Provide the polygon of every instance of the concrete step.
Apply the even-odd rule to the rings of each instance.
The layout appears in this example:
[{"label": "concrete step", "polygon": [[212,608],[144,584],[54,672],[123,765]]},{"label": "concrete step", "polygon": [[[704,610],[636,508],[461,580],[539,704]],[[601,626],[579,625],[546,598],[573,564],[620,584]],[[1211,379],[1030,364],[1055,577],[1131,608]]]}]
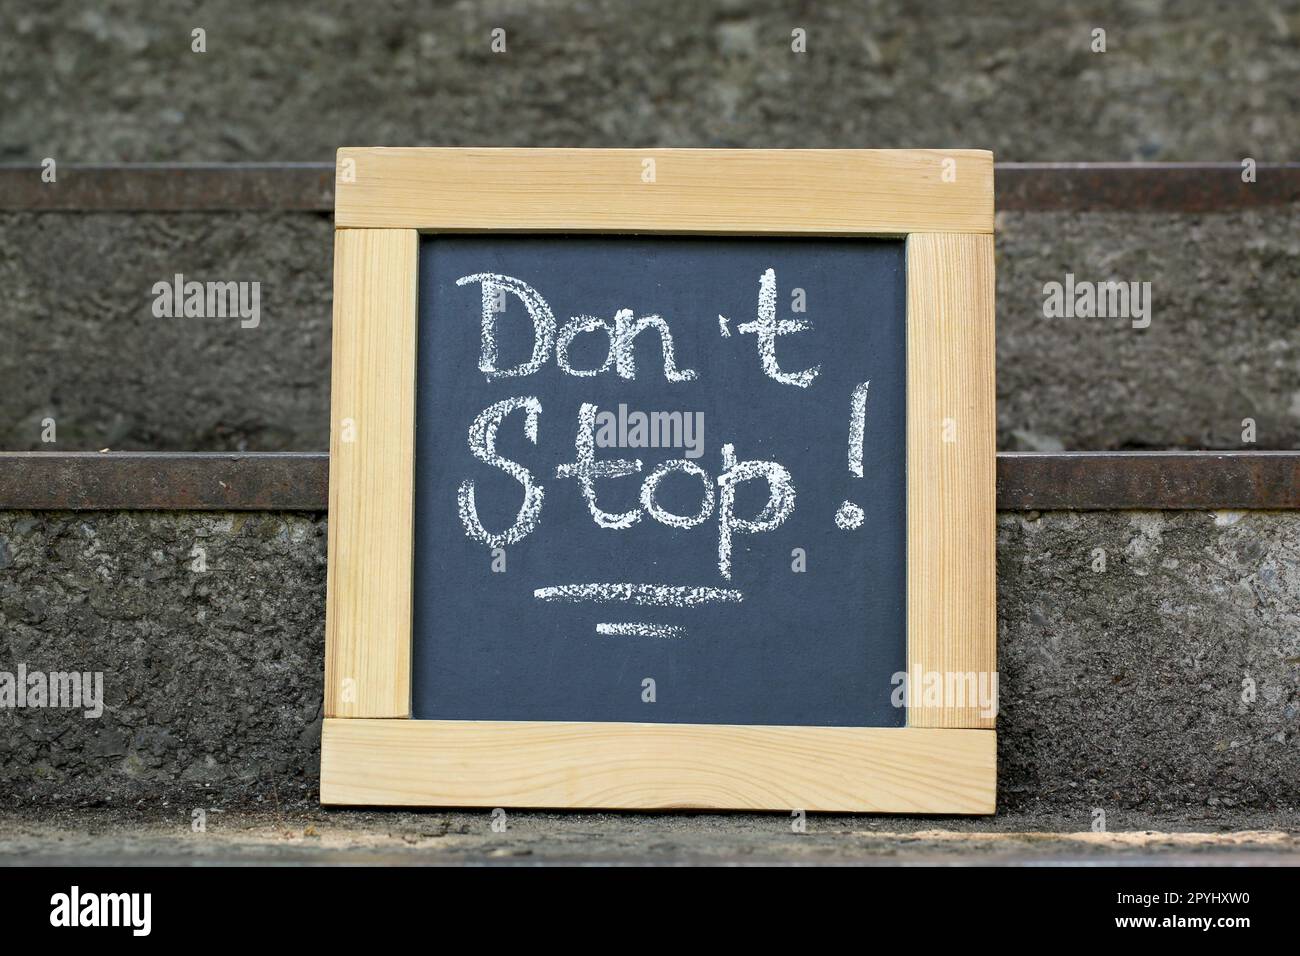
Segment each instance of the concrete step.
[{"label": "concrete step", "polygon": [[[42,184],[36,167],[0,169],[0,336],[23,347],[0,350],[0,450],[312,450],[327,447],[332,273],[331,173],[327,165],[284,164],[260,167],[67,169],[57,184]],[[998,167],[997,350],[998,447],[1013,450],[1177,448],[1300,448],[1300,322],[1294,290],[1300,286],[1300,165],[1262,166],[1257,183],[1243,184],[1236,163],[1198,166],[1002,166]],[[239,319],[156,318],[151,289],[178,274],[201,281],[260,282],[258,326],[244,329]],[[1137,330],[1129,319],[1046,318],[1044,286],[1077,280],[1151,282],[1151,325]],[[1246,418],[1254,422],[1253,443],[1244,440]]]},{"label": "concrete step", "polygon": [[[1167,814],[1231,826],[1249,816],[1251,828],[1292,828],[1300,799],[1300,485],[1300,454],[1212,455],[1162,455],[1163,471],[1142,456],[1081,456],[1104,467],[1079,465],[1080,456],[1006,456],[1001,463],[998,539],[999,810],[1023,820],[1050,817],[1052,829],[1089,829],[1095,819],[1111,830],[1145,828]],[[42,458],[39,467],[64,478],[37,482],[28,456],[0,454],[0,669],[103,672],[105,708],[98,720],[65,710],[0,710],[0,806],[313,807],[317,799],[322,680],[326,537],[321,456],[142,456],[134,491],[127,480],[97,483],[86,476],[133,456]],[[1232,493],[1223,487],[1224,462],[1271,462]],[[11,510],[20,486],[28,488],[22,507],[77,510]],[[205,570],[195,570],[195,548],[202,549]],[[1099,549],[1107,555],[1105,571],[1095,571]]]}]

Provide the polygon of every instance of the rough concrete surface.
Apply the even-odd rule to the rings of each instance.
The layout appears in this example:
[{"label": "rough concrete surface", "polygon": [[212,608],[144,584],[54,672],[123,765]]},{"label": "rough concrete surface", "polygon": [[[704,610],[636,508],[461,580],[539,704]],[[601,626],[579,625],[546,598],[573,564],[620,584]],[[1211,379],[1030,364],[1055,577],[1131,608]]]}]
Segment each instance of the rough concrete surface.
[{"label": "rough concrete surface", "polygon": [[1250,817],[1233,817],[1234,830],[1198,819],[1160,818],[1152,829],[1105,832],[1082,831],[1076,818],[1027,820],[1013,815],[988,819],[809,816],[803,833],[796,833],[787,814],[508,813],[504,832],[493,830],[490,813],[446,812],[227,810],[171,806],[150,810],[0,811],[0,865],[318,864],[389,865],[460,864],[522,865],[592,863],[623,865],[811,865],[844,864],[911,865],[1296,865],[1300,862],[1300,819],[1268,820],[1258,829]]},{"label": "rough concrete surface", "polygon": [[[0,668],[14,673],[20,661],[31,670],[103,671],[107,711],[100,720],[86,719],[72,710],[0,710],[0,791],[6,804],[27,802],[109,805],[210,794],[221,803],[308,802],[315,800],[322,698],[325,532],[322,518],[268,514],[176,515],[153,513],[0,513]],[[208,570],[195,572],[198,548]]]},{"label": "rough concrete surface", "polygon": [[[327,448],[332,282],[332,224],[326,215],[229,214],[153,215],[12,214],[0,217],[0,339],[0,447],[8,450],[319,450]],[[260,315],[257,327],[243,328],[240,318],[155,318],[153,310],[155,282],[172,283],[179,272],[188,280],[260,282]],[[46,443],[43,420],[54,419],[56,442]]]},{"label": "rough concrete surface", "polygon": [[[39,5],[6,4],[0,14],[0,159],[69,162],[184,160],[323,160],[341,145],[458,145],[876,147],[952,146],[992,148],[1003,161],[1292,160],[1300,132],[1300,6],[1288,0],[1241,5],[1204,0],[1107,0],[1076,9],[1051,0],[962,2],[887,0],[855,4],[736,0],[627,3],[616,0],[318,3],[268,2],[174,7],[128,0],[95,4],[56,0]],[[491,53],[491,30],[506,30],[506,53]],[[795,28],[807,31],[807,54],[790,51]],[[206,30],[206,53],[191,52],[194,28]],[[1106,29],[1106,52],[1092,53],[1093,30]]]},{"label": "rough concrete surface", "polygon": [[[1002,682],[999,747],[1000,798],[1006,806],[1026,810],[1038,803],[1081,803],[1104,810],[1115,828],[1129,811],[1172,812],[1181,808],[1296,807],[1300,799],[1300,521],[1292,512],[1001,514],[998,535],[999,670]],[[1094,571],[1102,554],[1106,570]]]},{"label": "rough concrete surface", "polygon": [[[1003,514],[999,522],[1000,812],[1019,820],[1020,829],[1089,829],[1100,810],[1110,831],[1149,828],[1152,820],[1187,817],[1204,830],[1293,828],[1300,805],[1300,521],[1294,513],[1175,513]],[[0,808],[45,807],[311,809],[317,801],[326,528],[320,516],[276,514],[0,513],[0,669],[104,671],[106,710],[98,721],[64,710],[0,709]],[[1107,551],[1107,571],[1091,571],[1097,548]],[[208,571],[191,570],[200,546]],[[1246,678],[1253,682],[1253,700],[1242,699]]]},{"label": "rough concrete surface", "polygon": [[[332,253],[330,221],[317,214],[0,214],[0,338],[14,347],[0,349],[0,450],[320,450],[328,447]],[[1183,216],[1149,214],[1005,213],[998,217],[997,369],[999,448],[1024,450],[1148,448],[1300,448],[1300,321],[1295,292],[1300,286],[1300,208]],[[1067,272],[1083,280],[1151,281],[1151,326],[1134,330],[1126,319],[1043,318],[1043,284],[1063,281]],[[154,318],[152,287],[180,273],[193,280],[261,282],[261,322],[246,330],[236,318]],[[1242,442],[1242,420],[1255,420],[1255,444]],[[57,443],[43,442],[47,417],[55,419]]]},{"label": "rough concrete surface", "polygon": [[[997,407],[999,448],[1036,451],[1187,448],[1300,448],[1300,208],[1207,215],[1034,213],[997,216]],[[1150,327],[1137,329],[1129,318],[1044,318],[1044,286],[1048,282],[1065,283],[1068,272],[1079,281],[1150,282]],[[1254,443],[1243,442],[1243,419],[1254,421]]]}]

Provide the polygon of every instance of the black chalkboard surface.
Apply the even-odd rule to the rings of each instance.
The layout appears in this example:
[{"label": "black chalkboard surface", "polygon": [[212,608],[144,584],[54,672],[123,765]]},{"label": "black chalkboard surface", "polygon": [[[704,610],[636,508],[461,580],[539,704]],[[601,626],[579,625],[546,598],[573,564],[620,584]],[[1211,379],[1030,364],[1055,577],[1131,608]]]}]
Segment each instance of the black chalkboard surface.
[{"label": "black chalkboard surface", "polygon": [[891,703],[894,676],[905,668],[905,267],[902,241],[541,236],[424,236],[420,244],[416,443],[413,717],[420,719],[633,721],[787,725],[902,726],[906,713]]}]

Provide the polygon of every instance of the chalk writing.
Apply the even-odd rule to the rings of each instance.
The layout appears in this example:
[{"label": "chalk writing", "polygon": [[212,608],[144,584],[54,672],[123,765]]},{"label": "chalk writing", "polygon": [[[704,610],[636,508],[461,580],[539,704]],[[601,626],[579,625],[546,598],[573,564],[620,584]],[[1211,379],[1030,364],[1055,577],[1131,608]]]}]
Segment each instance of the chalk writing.
[{"label": "chalk writing", "polygon": [[[496,273],[476,273],[458,278],[457,285],[478,282],[482,296],[480,369],[488,379],[522,377],[538,372],[554,351],[559,369],[578,378],[603,374],[612,367],[620,379],[636,380],[635,339],[647,330],[659,334],[665,379],[671,383],[694,381],[697,372],[677,367],[670,325],[657,313],[634,319],[632,308],[617,309],[612,322],[590,315],[573,316],[556,335],[556,318],[543,296],[523,279]],[[643,471],[641,459],[596,458],[597,405],[583,402],[579,411],[574,461],[556,467],[555,478],[575,480],[596,526],[613,530],[629,530],[645,515],[671,528],[690,529],[709,519],[716,508],[713,481],[704,469],[684,459],[663,463],[645,478],[640,493],[641,507],[619,512],[606,511],[598,504],[597,481],[623,478]],[[760,534],[778,528],[794,510],[797,495],[790,471],[778,461],[739,461],[732,443],[722,445],[722,473],[717,477],[718,567],[721,577],[730,578],[734,534]],[[544,492],[526,467],[495,453],[495,435],[503,418],[517,408],[527,409],[526,436],[535,444],[541,407],[535,398],[520,396],[494,403],[476,418],[469,431],[469,445],[474,457],[513,476],[524,487],[524,498],[513,526],[501,533],[490,533],[478,519],[473,482],[465,480],[459,488],[458,507],[467,535],[491,548],[514,544],[538,528]],[[763,372],[776,382],[806,389],[817,379],[821,365],[795,372],[782,371],[776,357],[776,338],[811,328],[805,320],[776,319],[776,274],[770,267],[760,275],[756,320],[738,325],[739,334],[756,336]],[[506,292],[521,300],[532,324],[532,358],[511,368],[498,368],[497,326]],[[658,505],[654,496],[660,480],[675,470],[699,479],[703,487],[700,510],[692,515],[674,515]],[[619,417],[603,412],[601,446],[659,447],[660,433],[642,439],[638,433],[628,437],[626,406],[619,406]],[[868,382],[855,387],[851,400],[849,463],[854,476],[862,477],[863,433]],[[609,345],[599,368],[575,369],[569,358],[569,347],[578,335],[603,331]],[[768,501],[758,515],[749,519],[735,514],[735,491],[740,482],[763,479],[768,485]],[[835,515],[836,525],[847,530],[861,525],[862,509],[846,501]],[[721,333],[729,338],[728,320],[719,314]],[[691,457],[698,457],[700,450],[693,447]],[[612,436],[616,421],[618,441]]]},{"label": "chalk writing", "polygon": [[[850,471],[858,478],[863,477],[863,452],[866,405],[869,382],[864,382],[855,387],[852,394],[848,448],[848,459]],[[864,512],[858,505],[845,500],[835,514],[835,524],[842,530],[853,530],[861,526],[864,520]]]},{"label": "chalk writing", "polygon": [[485,463],[501,469],[519,481],[524,486],[524,497],[514,524],[504,532],[494,535],[484,528],[478,517],[473,480],[466,479],[460,486],[458,493],[458,512],[468,535],[491,548],[502,548],[520,541],[535,528],[540,517],[544,495],[542,486],[535,483],[528,469],[497,454],[495,445],[498,427],[507,415],[519,408],[526,409],[525,436],[536,445],[538,432],[538,422],[542,409],[540,402],[534,397],[517,397],[496,402],[478,415],[469,430],[469,448],[474,457]]},{"label": "chalk writing", "polygon": [[595,629],[598,634],[610,636],[656,637],[663,638],[680,638],[686,633],[686,629],[680,626],[659,624],[650,624],[634,622],[616,622],[612,623],[597,623]]},{"label": "chalk writing", "polygon": [[537,588],[533,597],[545,601],[612,603],[629,603],[648,606],[688,607],[716,603],[741,603],[745,597],[740,590],[704,587],[625,583],[588,583]]},{"label": "chalk writing", "polygon": [[[601,413],[602,440],[597,442],[597,405],[585,402],[580,405],[574,443],[576,460],[555,467],[556,479],[574,479],[596,526],[611,530],[629,530],[645,515],[669,528],[692,529],[717,514],[717,568],[724,580],[732,577],[733,536],[762,534],[779,528],[795,510],[796,491],[790,470],[774,460],[739,460],[733,443],[721,445],[722,470],[715,480],[702,467],[686,458],[664,461],[643,478],[638,508],[612,513],[599,505],[597,483],[642,473],[641,459],[598,458],[596,448],[614,446],[659,447],[661,435],[642,435],[650,421],[642,412],[630,433],[626,406]],[[589,314],[573,316],[557,333],[555,315],[543,296],[531,284],[512,276],[487,272],[461,276],[456,285],[479,283],[482,295],[480,370],[488,379],[527,377],[537,372],[554,353],[557,365],[565,374],[587,379],[613,370],[621,380],[636,380],[635,339],[647,330],[659,336],[664,378],[671,383],[694,381],[697,372],[676,365],[674,341],[668,322],[656,313],[636,318],[631,308],[616,309],[612,322]],[[489,532],[479,519],[473,481],[466,479],[458,489],[458,512],[468,536],[494,549],[516,544],[539,527],[545,492],[527,467],[496,453],[496,434],[503,420],[515,410],[525,409],[525,437],[536,445],[541,405],[535,397],[517,396],[496,402],[483,410],[469,427],[468,443],[473,457],[514,477],[523,488],[523,499],[514,523],[503,532]],[[760,275],[756,319],[736,326],[740,335],[755,335],[764,375],[781,384],[806,389],[818,378],[820,364],[797,372],[782,371],[776,356],[776,339],[812,328],[804,319],[776,319],[776,271],[770,267]],[[626,601],[679,607],[719,600],[740,600],[739,593],[705,588],[592,584],[538,589],[534,595],[543,600]],[[497,330],[507,293],[520,300],[532,324],[532,358],[510,368],[498,368]],[[655,495],[662,480],[675,471],[696,479],[702,488],[698,512],[685,515],[675,514],[660,506]],[[869,381],[855,387],[850,399],[849,470],[862,478],[865,411]],[[575,369],[570,359],[570,346],[579,335],[603,332],[608,343],[605,358],[598,368]],[[767,483],[767,501],[757,515],[747,518],[736,513],[736,489],[748,480]],[[851,531],[864,523],[862,508],[845,500],[833,518],[838,528]],[[648,634],[666,626],[642,624],[601,624],[598,633]],[[726,317],[718,315],[722,337],[731,337]],[[681,444],[683,416],[678,412],[676,444]],[[670,432],[662,443],[675,443]]]}]

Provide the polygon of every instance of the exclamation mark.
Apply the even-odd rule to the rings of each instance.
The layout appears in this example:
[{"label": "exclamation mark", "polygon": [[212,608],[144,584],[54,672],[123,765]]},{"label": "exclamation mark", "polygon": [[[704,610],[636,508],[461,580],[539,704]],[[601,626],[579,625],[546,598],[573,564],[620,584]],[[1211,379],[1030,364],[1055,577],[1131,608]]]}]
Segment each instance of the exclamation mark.
[{"label": "exclamation mark", "polygon": [[[851,414],[849,430],[848,451],[849,468],[855,477],[862,478],[864,474],[863,467],[863,451],[866,404],[869,382],[864,382],[854,388],[851,399]],[[847,500],[841,504],[835,516],[835,523],[841,530],[852,530],[861,526],[864,520],[864,513],[861,507]]]}]

